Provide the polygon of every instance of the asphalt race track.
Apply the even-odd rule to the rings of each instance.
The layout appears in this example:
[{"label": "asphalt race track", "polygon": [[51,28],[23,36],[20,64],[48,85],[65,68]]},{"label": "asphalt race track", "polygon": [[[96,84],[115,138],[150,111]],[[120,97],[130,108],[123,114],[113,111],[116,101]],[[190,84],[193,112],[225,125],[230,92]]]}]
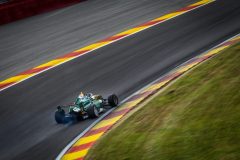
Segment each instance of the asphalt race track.
[{"label": "asphalt race track", "polygon": [[181,2],[178,0],[165,1],[167,0],[151,0],[151,2],[144,0],[130,0],[132,1],[120,0],[116,1],[110,0],[89,0],[67,8],[21,20],[7,25],[0,26],[0,54],[0,80],[7,78],[28,69],[53,59],[60,55],[67,53],[102,39],[120,32],[124,30],[145,22],[154,18],[186,6],[199,0],[185,0]]},{"label": "asphalt race track", "polygon": [[[73,101],[79,91],[98,93],[105,95],[111,94],[113,92],[119,95],[120,99],[122,100],[139,89],[188,59],[205,51],[240,32],[240,1],[236,0],[217,0],[217,1],[193,11],[175,18],[134,35],[109,45],[69,62],[57,67],[0,92],[0,129],[0,159],[54,159],[57,155],[76,135],[82,131],[94,121],[92,120],[87,120],[74,125],[57,125],[53,118],[55,107],[60,104],[65,104]],[[18,64],[12,68],[8,67],[9,71],[22,65]],[[7,74],[1,70],[0,72],[4,78]],[[57,52],[69,50],[67,48],[61,49]],[[1,58],[0,64],[5,63]],[[26,23],[24,20],[17,23]],[[98,38],[104,35],[99,33]],[[22,69],[27,66],[23,65]],[[34,48],[36,44],[32,44]],[[153,3],[157,1],[150,1]]]}]

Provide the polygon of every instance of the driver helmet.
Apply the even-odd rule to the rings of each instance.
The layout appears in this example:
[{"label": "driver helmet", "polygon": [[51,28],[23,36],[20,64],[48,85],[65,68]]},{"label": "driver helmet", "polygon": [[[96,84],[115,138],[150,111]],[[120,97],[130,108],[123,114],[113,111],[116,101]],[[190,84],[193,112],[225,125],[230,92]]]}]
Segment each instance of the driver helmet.
[{"label": "driver helmet", "polygon": [[78,97],[79,98],[83,98],[84,96],[85,95],[81,92]]}]

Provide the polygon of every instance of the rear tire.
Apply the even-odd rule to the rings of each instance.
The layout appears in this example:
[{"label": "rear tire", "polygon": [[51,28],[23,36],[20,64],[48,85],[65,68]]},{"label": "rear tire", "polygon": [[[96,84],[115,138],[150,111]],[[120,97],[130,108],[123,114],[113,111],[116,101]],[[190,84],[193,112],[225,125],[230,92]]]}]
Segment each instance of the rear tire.
[{"label": "rear tire", "polygon": [[59,124],[63,124],[65,121],[65,111],[63,110],[57,110],[55,113],[55,121]]},{"label": "rear tire", "polygon": [[91,105],[87,110],[87,113],[90,118],[95,118],[99,117],[99,112],[95,105]]},{"label": "rear tire", "polygon": [[110,95],[108,98],[108,102],[111,107],[116,107],[118,104],[118,97],[114,94]]}]

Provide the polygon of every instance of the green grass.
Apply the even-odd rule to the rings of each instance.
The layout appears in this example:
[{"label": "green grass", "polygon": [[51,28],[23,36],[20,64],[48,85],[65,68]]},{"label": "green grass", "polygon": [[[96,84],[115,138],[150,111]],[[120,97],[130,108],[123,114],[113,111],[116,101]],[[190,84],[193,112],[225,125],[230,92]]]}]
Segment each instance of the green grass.
[{"label": "green grass", "polygon": [[240,160],[240,44],[234,46],[196,68],[185,76],[178,80],[171,86],[155,98],[142,108],[136,112],[116,128],[112,130],[98,142],[96,146],[89,152],[87,159],[106,160],[192,160]]}]

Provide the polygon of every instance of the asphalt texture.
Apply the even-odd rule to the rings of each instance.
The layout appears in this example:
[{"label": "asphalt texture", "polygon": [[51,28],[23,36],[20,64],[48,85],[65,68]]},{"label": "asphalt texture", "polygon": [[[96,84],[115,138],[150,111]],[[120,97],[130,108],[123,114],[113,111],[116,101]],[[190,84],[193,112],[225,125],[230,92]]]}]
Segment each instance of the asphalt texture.
[{"label": "asphalt texture", "polygon": [[57,125],[53,120],[55,107],[60,104],[65,104],[73,101],[80,91],[97,93],[106,96],[114,92],[119,95],[121,101],[122,100],[142,87],[169,71],[173,68],[191,58],[205,51],[236,34],[240,32],[240,2],[237,0],[217,0],[217,1],[193,11],[175,18],[134,35],[92,52],[27,80],[19,84],[0,92],[0,100],[1,104],[0,111],[0,140],[1,144],[0,149],[0,159],[54,159],[61,150],[80,132],[81,132],[95,120],[87,120],[74,125]]},{"label": "asphalt texture", "polygon": [[10,24],[0,26],[0,81],[17,74],[25,70],[29,69],[60,56],[77,49],[120,32],[124,30],[145,22],[159,16],[181,8],[197,1],[198,0],[183,0],[185,1],[173,0],[169,1],[163,0],[133,0],[129,1],[125,0],[87,0],[76,5],[68,7],[64,9],[57,10],[50,13],[40,15],[21,20]]}]

